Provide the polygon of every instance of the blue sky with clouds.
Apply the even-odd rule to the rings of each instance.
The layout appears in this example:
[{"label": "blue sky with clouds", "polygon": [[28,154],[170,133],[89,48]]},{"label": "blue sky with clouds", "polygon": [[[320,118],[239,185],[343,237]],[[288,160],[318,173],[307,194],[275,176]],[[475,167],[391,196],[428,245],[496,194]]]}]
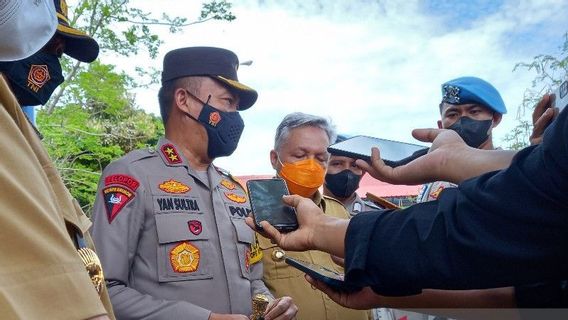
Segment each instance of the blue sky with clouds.
[{"label": "blue sky with clouds", "polygon": [[[514,127],[516,114],[526,88],[530,87],[534,74],[526,70],[513,71],[515,64],[522,61],[530,62],[536,54],[559,54],[564,35],[568,28],[568,7],[565,0],[503,1],[480,0],[462,1],[408,0],[360,1],[270,0],[232,0],[236,20],[230,23],[213,21],[189,27],[182,33],[169,35],[166,29],[158,29],[164,40],[158,59],[152,61],[144,54],[125,60],[102,56],[103,62],[117,63],[127,70],[136,66],[151,66],[161,69],[161,60],[167,51],[184,46],[205,45],[224,47],[235,51],[242,61],[253,60],[252,66],[242,66],[239,71],[240,80],[259,91],[259,100],[255,106],[242,114],[246,127],[238,149],[231,158],[215,160],[217,164],[236,174],[270,174],[269,154],[276,126],[287,113],[298,111],[330,117],[341,133],[362,134],[410,142],[414,141],[410,134],[411,128],[435,126],[439,116],[440,84],[450,79],[466,75],[478,76],[489,81],[501,92],[509,112],[495,132],[496,145],[500,145],[504,135]],[[185,14],[190,21],[199,15],[199,1],[137,0],[136,4],[158,15],[162,11],[175,15]],[[136,92],[137,102],[147,111],[159,114],[156,98],[158,86]]]}]

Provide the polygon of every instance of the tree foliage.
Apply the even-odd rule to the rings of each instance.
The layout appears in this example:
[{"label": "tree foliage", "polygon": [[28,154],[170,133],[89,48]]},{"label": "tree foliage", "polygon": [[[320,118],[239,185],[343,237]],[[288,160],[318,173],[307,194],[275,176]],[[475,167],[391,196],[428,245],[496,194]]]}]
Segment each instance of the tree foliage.
[{"label": "tree foliage", "polygon": [[521,105],[518,110],[517,115],[518,123],[512,131],[505,136],[504,140],[509,144],[508,148],[516,150],[521,149],[528,146],[530,134],[532,133],[532,120],[527,120],[526,114],[531,114],[543,94],[552,90],[558,87],[562,81],[568,79],[568,32],[563,35],[563,43],[560,47],[560,54],[556,56],[542,54],[535,56],[532,62],[522,62],[517,64],[514,69],[522,68],[534,71],[536,75],[532,82],[531,87],[526,90]]},{"label": "tree foliage", "polygon": [[[113,64],[103,62],[104,57],[90,64],[85,64],[64,56],[61,60],[66,80],[58,89],[46,106],[38,112],[37,125],[44,137],[43,141],[49,153],[60,172],[66,185],[87,213],[91,211],[101,171],[109,163],[128,152],[138,148],[155,145],[163,131],[163,127],[160,117],[147,113],[136,105],[132,90],[156,82],[158,71],[138,68],[136,76],[130,76],[119,70]],[[156,57],[162,41],[152,29],[156,27],[167,27],[170,32],[176,32],[187,26],[213,19],[230,21],[236,19],[230,10],[232,5],[226,1],[210,1],[203,3],[201,12],[196,13],[197,18],[194,22],[182,17],[173,17],[163,14],[158,18],[134,6],[127,0],[80,0],[70,13],[71,25],[85,31],[96,39],[102,51],[129,57],[140,56],[144,51],[151,59]]]}]

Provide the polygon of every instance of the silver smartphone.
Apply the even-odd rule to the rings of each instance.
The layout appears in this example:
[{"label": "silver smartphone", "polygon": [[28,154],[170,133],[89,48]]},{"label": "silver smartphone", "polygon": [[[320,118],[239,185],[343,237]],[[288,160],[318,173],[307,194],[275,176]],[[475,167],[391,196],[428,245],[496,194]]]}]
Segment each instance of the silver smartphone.
[{"label": "silver smartphone", "polygon": [[553,92],[554,96],[555,96],[553,101],[552,106],[558,108],[559,110],[560,111],[568,105],[568,79],[563,81],[559,87]]}]

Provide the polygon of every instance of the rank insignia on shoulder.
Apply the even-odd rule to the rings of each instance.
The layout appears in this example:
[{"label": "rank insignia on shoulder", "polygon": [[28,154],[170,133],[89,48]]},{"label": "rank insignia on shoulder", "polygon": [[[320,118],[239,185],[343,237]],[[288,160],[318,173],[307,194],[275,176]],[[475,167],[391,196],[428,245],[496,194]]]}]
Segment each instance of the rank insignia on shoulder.
[{"label": "rank insignia on shoulder", "polygon": [[226,188],[230,190],[232,190],[236,189],[236,184],[228,180],[224,179],[222,180],[221,180],[220,184]]},{"label": "rank insignia on shoulder", "polygon": [[182,160],[180,156],[175,147],[171,144],[163,144],[160,149],[166,160],[169,164],[177,164],[182,163]]},{"label": "rank insignia on shoulder", "polygon": [[247,200],[248,199],[244,196],[238,195],[234,193],[229,192],[225,192],[224,194],[226,198],[234,202],[239,203],[245,203]]},{"label": "rank insignia on shoulder", "polygon": [[171,249],[170,254],[170,262],[172,267],[175,272],[183,273],[194,272],[198,269],[199,265],[200,256],[200,252],[198,248],[188,242],[183,242]]},{"label": "rank insignia on shoulder", "polygon": [[175,194],[181,194],[189,192],[192,188],[178,181],[171,179],[170,180],[162,182],[159,186],[158,185],[159,189],[165,192]]},{"label": "rank insignia on shoulder", "polygon": [[103,197],[105,204],[106,211],[109,224],[115,219],[118,214],[135,196],[134,192],[120,186],[109,186],[102,189]]}]

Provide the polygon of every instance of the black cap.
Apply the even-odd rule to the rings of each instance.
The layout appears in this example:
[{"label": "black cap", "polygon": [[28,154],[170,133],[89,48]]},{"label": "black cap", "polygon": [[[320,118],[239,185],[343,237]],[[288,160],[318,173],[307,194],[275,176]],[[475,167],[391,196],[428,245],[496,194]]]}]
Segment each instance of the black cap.
[{"label": "black cap", "polygon": [[255,90],[239,82],[238,81],[237,72],[239,65],[238,57],[232,51],[220,48],[210,47],[188,47],[173,50],[167,53],[164,58],[162,76],[162,83],[183,77],[194,76],[208,76],[222,82],[239,96],[240,100],[238,110],[245,110],[252,106],[257,100],[258,94]]},{"label": "black cap", "polygon": [[95,60],[99,53],[99,45],[92,37],[81,31],[70,26],[68,18],[68,8],[65,0],[53,0],[56,8],[58,21],[57,32],[55,32],[65,38],[65,49],[64,53],[71,57],[83,62],[91,62]]}]

